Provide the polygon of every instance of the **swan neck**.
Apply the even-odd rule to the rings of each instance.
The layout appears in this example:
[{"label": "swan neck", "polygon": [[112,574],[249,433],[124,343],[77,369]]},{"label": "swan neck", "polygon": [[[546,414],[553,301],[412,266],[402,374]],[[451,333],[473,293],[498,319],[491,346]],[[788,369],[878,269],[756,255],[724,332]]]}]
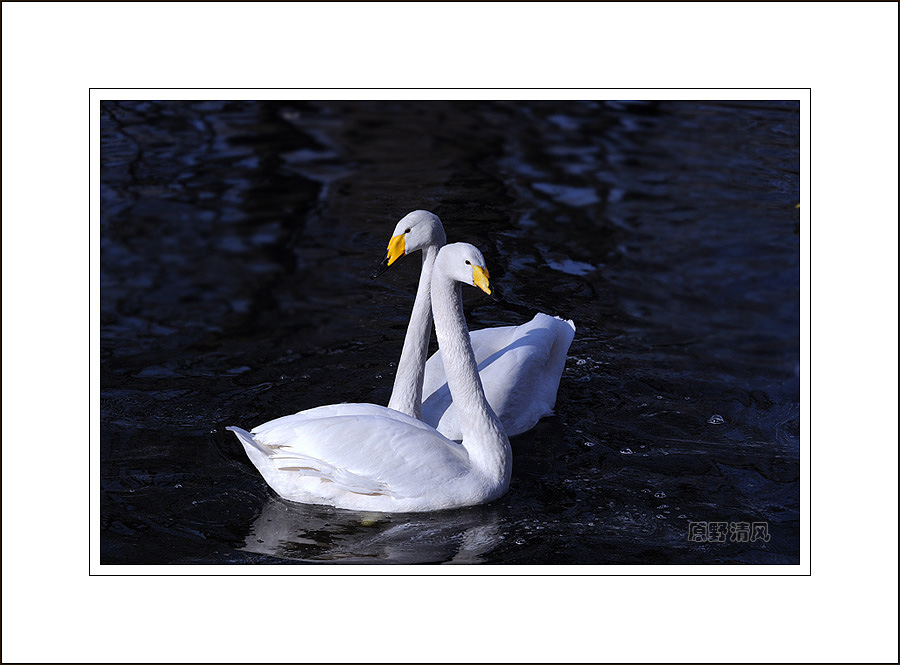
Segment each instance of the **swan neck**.
[{"label": "swan neck", "polygon": [[415,300],[408,325],[400,358],[398,362],[394,385],[388,407],[421,420],[422,401],[425,367],[433,322],[432,314],[430,285],[438,248],[429,245],[422,250],[422,267]]},{"label": "swan neck", "polygon": [[446,378],[454,403],[459,411],[462,434],[462,445],[466,448],[473,466],[504,486],[508,483],[511,471],[511,451],[508,439],[499,420],[486,399],[472,348],[463,310],[460,283],[452,280],[436,269],[432,282],[432,305],[438,342],[441,350]]}]

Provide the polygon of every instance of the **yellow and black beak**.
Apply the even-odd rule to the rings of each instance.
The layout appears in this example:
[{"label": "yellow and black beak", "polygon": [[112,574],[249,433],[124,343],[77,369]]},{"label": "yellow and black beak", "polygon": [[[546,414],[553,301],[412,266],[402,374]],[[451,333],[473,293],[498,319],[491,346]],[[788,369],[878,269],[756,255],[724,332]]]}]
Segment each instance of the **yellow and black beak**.
[{"label": "yellow and black beak", "polygon": [[490,277],[487,269],[481,266],[473,265],[472,267],[473,277],[473,281],[475,285],[487,294],[491,296],[492,292],[489,280]]},{"label": "yellow and black beak", "polygon": [[406,250],[405,245],[405,234],[394,235],[389,242],[386,255],[380,264],[376,267],[371,276],[372,279],[377,278],[387,270],[389,266],[405,254]]}]

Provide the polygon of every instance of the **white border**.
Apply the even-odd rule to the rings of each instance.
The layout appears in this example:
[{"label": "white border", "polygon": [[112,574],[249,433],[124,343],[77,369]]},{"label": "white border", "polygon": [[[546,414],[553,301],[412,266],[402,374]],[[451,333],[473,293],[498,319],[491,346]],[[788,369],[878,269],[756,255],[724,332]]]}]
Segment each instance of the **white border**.
[{"label": "white border", "polygon": [[[3,235],[3,662],[264,661],[685,661],[897,661],[897,3],[367,3],[2,3]],[[816,544],[811,577],[508,577],[426,578],[88,577],[84,456],[84,350],[91,342],[84,302],[84,129],[90,121],[84,99],[89,86],[356,86],[803,86],[812,88],[812,190],[803,194],[804,209],[816,212],[809,311],[814,322],[811,425],[814,444],[812,536]]]},{"label": "white border", "polygon": [[[99,556],[99,428],[91,429],[92,512],[91,573],[107,575],[307,575],[316,576],[371,575],[545,575],[560,576],[583,575],[809,575],[809,422],[801,428],[801,533],[803,537],[799,565],[580,565],[503,565],[483,567],[471,565],[445,567],[341,565],[286,566],[274,565],[102,565]],[[339,99],[348,100],[391,99],[447,99],[522,100],[543,99],[740,100],[795,100],[800,102],[801,124],[808,131],[809,91],[776,89],[752,90],[595,89],[527,90],[486,90],[474,89],[452,90],[402,90],[380,89],[350,90],[206,90],[200,89],[178,90],[109,90],[91,90],[91,123],[95,130],[99,128],[100,102],[106,100],[228,99],[233,100]],[[92,274],[99,275],[99,161],[99,136],[92,135],[91,194],[98,204],[91,209],[92,247]],[[809,215],[802,206],[801,249],[808,257]],[[801,344],[803,374],[808,391],[809,343],[808,332]],[[99,297],[94,303],[92,315],[97,324],[92,341],[99,347]],[[93,383],[96,406],[91,412],[99,420],[99,386]],[[808,173],[808,154],[801,158],[801,175]],[[801,391],[801,404],[805,405],[806,392]],[[809,410],[801,408],[801,414],[808,419]],[[98,363],[92,363],[92,370],[99,374]],[[802,187],[808,187],[806,177],[801,177]],[[801,197],[808,196],[801,188]]]}]

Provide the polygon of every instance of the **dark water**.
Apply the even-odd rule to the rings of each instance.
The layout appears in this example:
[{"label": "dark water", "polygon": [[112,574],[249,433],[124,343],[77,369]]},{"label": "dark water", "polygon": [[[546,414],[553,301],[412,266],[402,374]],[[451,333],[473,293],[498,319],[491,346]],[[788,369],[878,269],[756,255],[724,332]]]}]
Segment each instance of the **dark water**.
[{"label": "dark water", "polygon": [[[108,564],[347,562],[355,563],[798,564],[799,552],[799,106],[793,102],[528,102],[126,102],[101,105],[101,562]],[[490,505],[432,514],[378,515],[286,503],[269,490],[225,425],[252,426],[301,409],[344,401],[387,403],[415,287],[420,259],[405,259],[374,283],[369,278],[399,217],[420,207],[441,215],[451,241],[470,241],[484,252],[492,277],[512,306],[502,308],[470,288],[464,295],[470,328],[523,322],[537,310],[573,319],[578,327],[560,387],[556,414],[513,441],[514,465],[510,493]],[[691,542],[688,522],[766,525],[768,539]]]}]

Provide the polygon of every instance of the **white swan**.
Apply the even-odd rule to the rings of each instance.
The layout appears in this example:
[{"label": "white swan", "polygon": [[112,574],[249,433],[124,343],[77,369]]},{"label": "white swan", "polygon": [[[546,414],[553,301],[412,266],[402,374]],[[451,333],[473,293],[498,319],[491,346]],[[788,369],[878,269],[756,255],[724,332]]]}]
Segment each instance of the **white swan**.
[{"label": "white swan", "polygon": [[460,243],[443,246],[434,262],[431,295],[438,340],[446,361],[447,378],[459,412],[463,433],[461,444],[450,440],[428,425],[393,409],[370,404],[339,404],[314,408],[265,423],[248,432],[236,427],[227,427],[237,435],[251,461],[278,495],[292,501],[328,505],[349,509],[385,512],[421,512],[479,504],[498,498],[508,490],[512,461],[510,444],[500,422],[485,399],[465,324],[459,283],[468,283],[490,293],[489,277],[481,253],[471,245]]},{"label": "white swan", "polygon": [[[539,313],[529,322],[519,326],[507,326],[471,331],[471,343],[487,400],[501,421],[507,434],[511,436],[530,430],[543,417],[552,414],[567,352],[574,337],[575,327],[573,322]],[[438,351],[426,362],[432,322],[429,284],[436,256],[446,237],[441,221],[435,214],[418,209],[398,221],[388,246],[387,255],[373,274],[373,278],[381,274],[400,257],[421,249],[423,261],[418,288],[397,370],[389,407],[424,421],[449,438],[457,440],[463,436],[460,417],[447,384],[442,352]]]}]

